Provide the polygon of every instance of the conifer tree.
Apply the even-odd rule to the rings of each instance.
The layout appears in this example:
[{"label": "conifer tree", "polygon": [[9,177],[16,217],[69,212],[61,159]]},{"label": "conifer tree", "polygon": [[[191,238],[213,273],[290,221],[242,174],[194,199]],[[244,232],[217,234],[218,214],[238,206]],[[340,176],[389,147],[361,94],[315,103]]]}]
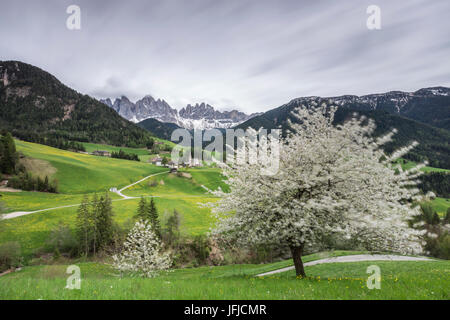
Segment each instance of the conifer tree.
[{"label": "conifer tree", "polygon": [[44,188],[46,192],[49,191],[49,181],[48,176],[45,176],[44,184]]},{"label": "conifer tree", "polygon": [[12,135],[8,132],[3,135],[1,140],[2,142],[3,148],[0,160],[0,167],[2,173],[11,174],[15,173],[15,169],[18,158],[14,141]]},{"label": "conifer tree", "polygon": [[82,202],[79,207],[76,222],[76,234],[81,248],[81,252],[85,254],[86,257],[89,253],[91,244],[94,232],[94,226],[92,222],[91,215],[89,208],[89,200],[86,194],[83,198]]},{"label": "conifer tree", "polygon": [[92,232],[93,232],[92,237],[93,252],[94,256],[96,255],[97,245],[98,240],[97,219],[99,206],[98,203],[98,198],[97,194],[94,194],[91,204],[90,209],[90,213],[89,218],[92,224],[93,229]]},{"label": "conifer tree", "polygon": [[154,198],[152,198],[147,206],[147,213],[146,215],[156,235],[160,238],[161,236],[161,226],[159,221],[157,209],[154,200]]},{"label": "conifer tree", "polygon": [[142,195],[141,198],[139,202],[137,212],[135,216],[136,219],[148,220],[148,218],[146,216],[147,201],[146,200]]},{"label": "conifer tree", "polygon": [[114,233],[113,217],[112,206],[111,200],[107,192],[105,196],[101,196],[98,202],[97,208],[96,223],[96,227],[98,238],[98,247],[103,248],[109,244],[110,244],[113,239]]},{"label": "conifer tree", "polygon": [[180,234],[179,230],[180,224],[180,216],[176,209],[174,210],[172,214],[167,218],[167,221],[165,227],[165,234],[167,238],[167,242],[171,244],[177,240],[175,239],[178,239]]}]

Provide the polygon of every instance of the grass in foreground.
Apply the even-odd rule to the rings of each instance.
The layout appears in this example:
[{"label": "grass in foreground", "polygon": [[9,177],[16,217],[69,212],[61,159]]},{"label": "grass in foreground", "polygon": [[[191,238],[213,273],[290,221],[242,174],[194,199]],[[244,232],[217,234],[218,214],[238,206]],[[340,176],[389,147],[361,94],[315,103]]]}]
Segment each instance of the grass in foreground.
[{"label": "grass in foreground", "polygon": [[[289,263],[284,261],[273,264],[261,265],[235,265],[216,267],[206,267],[191,269],[180,269],[153,279],[147,279],[126,277],[122,278],[117,277],[109,266],[95,263],[80,263],[82,281],[81,290],[65,290],[67,276],[66,271],[67,265],[59,265],[26,267],[21,271],[0,278],[0,299],[222,299],[226,300],[241,299],[403,299],[449,299],[448,289],[450,285],[450,261],[404,262],[373,261],[369,262],[323,264],[305,268],[310,278],[297,280],[293,271],[262,278],[253,277],[258,273],[278,268]],[[369,290],[366,286],[367,275],[366,270],[368,266],[374,264],[379,265],[382,275],[381,290]],[[305,261],[320,258],[320,255],[305,257]]]}]

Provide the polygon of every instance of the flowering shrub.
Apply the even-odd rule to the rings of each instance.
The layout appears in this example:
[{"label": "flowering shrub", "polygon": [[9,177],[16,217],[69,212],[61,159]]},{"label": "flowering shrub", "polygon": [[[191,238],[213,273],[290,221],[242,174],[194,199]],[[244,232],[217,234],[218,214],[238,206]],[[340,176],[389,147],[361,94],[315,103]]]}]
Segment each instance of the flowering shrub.
[{"label": "flowering shrub", "polygon": [[143,277],[153,277],[158,275],[159,271],[168,270],[172,263],[171,259],[168,253],[163,253],[160,240],[155,234],[149,222],[145,220],[141,220],[137,222],[128,235],[124,245],[124,250],[119,254],[113,256],[113,267],[117,270],[122,273],[126,272],[139,275]]}]

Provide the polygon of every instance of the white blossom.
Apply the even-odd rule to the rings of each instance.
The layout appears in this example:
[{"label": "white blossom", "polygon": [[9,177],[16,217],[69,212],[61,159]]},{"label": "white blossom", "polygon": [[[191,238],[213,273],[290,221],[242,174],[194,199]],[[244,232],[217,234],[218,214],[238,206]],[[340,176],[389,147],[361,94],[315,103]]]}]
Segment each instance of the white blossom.
[{"label": "white blossom", "polygon": [[420,208],[411,204],[421,198],[417,185],[417,178],[423,173],[415,168],[405,171],[391,162],[415,147],[417,141],[386,156],[380,145],[390,141],[396,130],[378,139],[374,138],[375,121],[356,116],[340,125],[333,125],[336,106],[323,104],[319,106],[298,108],[293,114],[299,123],[289,122],[290,130],[286,138],[282,139],[278,174],[270,176],[261,174],[261,163],[235,163],[223,171],[231,192],[213,191],[221,200],[210,204],[219,221],[213,231],[214,235],[231,237],[246,245],[252,243],[278,243],[293,247],[306,245],[313,248],[327,235],[339,234],[346,238],[353,238],[370,249],[415,254],[422,252],[421,237],[423,232],[410,227],[408,221],[420,213]]},{"label": "white blossom", "polygon": [[145,277],[153,277],[158,275],[159,271],[168,270],[172,263],[171,259],[168,253],[163,253],[160,241],[153,231],[151,225],[148,221],[141,220],[137,222],[128,235],[124,245],[124,250],[119,254],[113,256],[113,267],[122,273],[127,272]]}]

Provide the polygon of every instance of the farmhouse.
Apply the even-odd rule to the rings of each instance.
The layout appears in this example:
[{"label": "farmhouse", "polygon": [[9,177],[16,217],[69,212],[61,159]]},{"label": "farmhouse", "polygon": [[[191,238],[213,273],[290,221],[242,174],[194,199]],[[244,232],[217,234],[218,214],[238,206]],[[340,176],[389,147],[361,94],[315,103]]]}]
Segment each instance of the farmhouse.
[{"label": "farmhouse", "polygon": [[111,153],[107,151],[101,150],[95,150],[97,151],[93,151],[92,154],[93,155],[99,156],[110,157],[111,155]]},{"label": "farmhouse", "polygon": [[158,157],[156,157],[152,159],[151,162],[153,164],[158,166],[162,166],[162,158]]}]

